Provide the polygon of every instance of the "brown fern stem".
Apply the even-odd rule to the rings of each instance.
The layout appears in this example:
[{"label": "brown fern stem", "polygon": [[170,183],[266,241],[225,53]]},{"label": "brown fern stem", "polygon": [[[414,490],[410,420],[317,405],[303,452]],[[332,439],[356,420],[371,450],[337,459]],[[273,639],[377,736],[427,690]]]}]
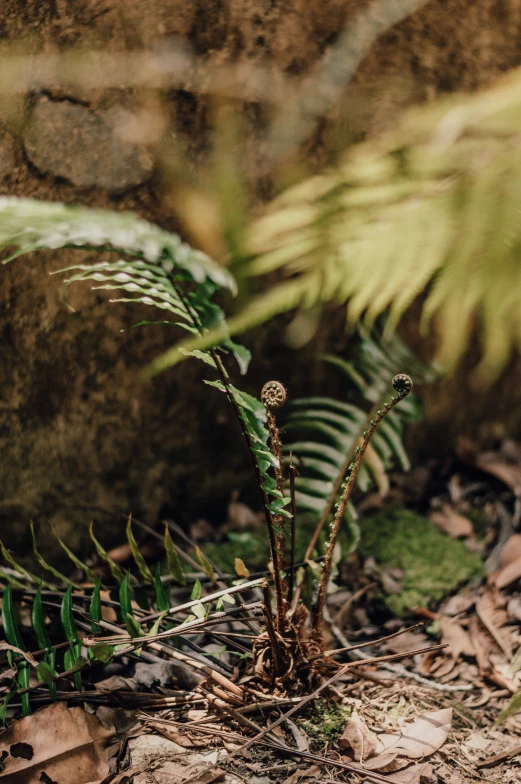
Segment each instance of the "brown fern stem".
[{"label": "brown fern stem", "polygon": [[[277,381],[270,381],[265,384],[261,392],[261,400],[266,409],[270,448],[272,453],[277,459],[278,463],[275,469],[275,477],[278,490],[282,497],[284,491],[284,462],[279,429],[277,425],[274,410],[284,404],[287,394],[283,385]],[[285,544],[284,515],[277,514],[272,517],[272,529],[270,533],[275,539],[275,549],[272,553],[272,560],[275,580],[281,582],[283,600],[281,606],[277,600],[277,626],[279,633],[284,634],[285,618],[285,610],[284,597],[286,586],[282,575],[284,568],[284,554]]]},{"label": "brown fern stem", "polygon": [[[227,397],[234,411],[239,423],[247,445],[260,494],[261,494],[264,514],[269,536],[271,557],[274,567],[274,578],[276,602],[276,611],[278,622],[278,626],[283,627],[285,610],[284,599],[284,586],[282,581],[281,570],[276,568],[277,558],[277,544],[274,531],[272,515],[268,508],[269,498],[262,487],[263,481],[260,470],[257,457],[252,450],[253,444],[229,383],[229,375],[216,349],[210,348],[209,352],[214,360],[218,374],[226,392]],[[202,335],[204,330],[198,314],[186,295],[181,283],[172,277],[172,284],[181,302],[193,324]]]},{"label": "brown fern stem", "polygon": [[369,429],[364,432],[362,444],[357,446],[355,452],[356,456],[354,462],[350,464],[347,475],[344,480],[341,498],[336,507],[335,515],[331,525],[331,530],[323,565],[319,586],[313,621],[313,634],[317,637],[321,637],[321,629],[328,585],[331,571],[333,555],[345,510],[355,483],[357,474],[363,459],[367,447],[379,424],[392,409],[399,402],[412,390],[413,384],[411,378],[403,373],[393,377],[392,385],[397,394],[377,412],[376,416],[371,420]]},{"label": "brown fern stem", "polygon": [[289,476],[290,488],[291,506],[290,537],[290,560],[288,584],[288,603],[292,603],[294,594],[295,576],[295,557],[296,535],[296,503],[295,478],[297,471],[292,459],[292,455],[290,453]]}]

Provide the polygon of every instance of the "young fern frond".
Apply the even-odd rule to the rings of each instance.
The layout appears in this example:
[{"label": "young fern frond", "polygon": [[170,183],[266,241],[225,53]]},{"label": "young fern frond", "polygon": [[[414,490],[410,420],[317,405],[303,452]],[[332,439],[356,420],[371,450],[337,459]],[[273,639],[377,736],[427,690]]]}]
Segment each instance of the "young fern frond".
[{"label": "young fern frond", "polygon": [[340,530],[342,520],[359,471],[364,455],[371,440],[381,422],[392,409],[411,392],[413,386],[411,378],[405,374],[398,374],[393,378],[392,383],[393,388],[397,394],[391,397],[390,402],[384,404],[383,408],[378,410],[375,416],[370,422],[368,430],[364,431],[362,443],[356,447],[354,462],[350,464],[342,487],[342,491],[339,501],[336,505],[334,518],[331,524],[329,539],[326,545],[326,551],[318,591],[317,599],[314,611],[313,628],[316,635],[320,637],[323,616],[334,551]]},{"label": "young fern frond", "polygon": [[[309,544],[305,558],[309,559],[335,502],[345,473],[371,414],[358,403],[361,397],[375,411],[382,405],[386,397],[389,378],[400,365],[422,383],[434,377],[434,371],[416,360],[407,346],[397,337],[389,344],[383,344],[380,329],[370,333],[361,328],[361,341],[351,361],[335,356],[325,355],[322,359],[341,373],[348,383],[348,401],[322,396],[297,399],[290,404],[288,418],[283,428],[288,435],[284,450],[287,459],[291,453],[300,475],[295,478],[296,502],[299,513],[318,520],[317,529]],[[417,398],[411,394],[398,409],[389,414],[374,436],[366,458],[357,475],[357,487],[366,493],[376,481],[381,491],[385,490],[386,470],[396,465],[403,470],[409,470],[409,461],[403,442],[403,431],[406,423],[419,419],[421,407]],[[352,534],[352,547],[356,546],[357,528],[349,512],[347,521]]]}]

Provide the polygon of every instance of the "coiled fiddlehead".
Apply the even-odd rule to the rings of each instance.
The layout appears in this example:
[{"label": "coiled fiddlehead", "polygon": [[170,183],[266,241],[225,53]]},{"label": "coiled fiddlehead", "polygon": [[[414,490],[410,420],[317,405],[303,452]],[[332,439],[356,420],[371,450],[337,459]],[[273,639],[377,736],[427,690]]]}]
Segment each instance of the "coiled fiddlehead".
[{"label": "coiled fiddlehead", "polygon": [[365,452],[369,443],[379,424],[392,409],[411,392],[413,385],[412,379],[407,374],[397,374],[391,382],[396,394],[378,410],[376,415],[370,422],[370,428],[363,433],[363,439],[360,445],[356,447],[356,456],[354,460],[349,466],[348,471],[341,488],[342,492],[339,502],[335,506],[335,514],[331,524],[329,540],[326,544],[326,552],[319,587],[313,622],[313,629],[316,636],[321,636],[321,627],[334,550],[338,537],[343,516],[353,488]]}]

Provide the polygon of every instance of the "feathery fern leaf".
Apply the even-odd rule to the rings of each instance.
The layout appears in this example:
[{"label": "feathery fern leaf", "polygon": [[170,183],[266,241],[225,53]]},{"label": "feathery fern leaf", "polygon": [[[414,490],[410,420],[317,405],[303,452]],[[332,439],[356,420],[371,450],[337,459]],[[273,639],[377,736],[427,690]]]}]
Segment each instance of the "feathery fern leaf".
[{"label": "feathery fern leaf", "polygon": [[[362,434],[368,419],[368,413],[356,403],[336,400],[329,397],[310,397],[295,400],[290,406],[290,411],[285,430],[298,440],[289,439],[284,449],[286,456],[291,453],[300,475],[295,478],[297,509],[313,516],[321,517],[338,481],[345,475],[346,464]],[[403,342],[395,337],[391,345],[383,347],[379,332],[370,334],[362,328],[362,339],[353,362],[327,355],[323,359],[341,372],[355,393],[376,408],[384,399],[389,376],[397,366],[414,370],[415,379],[424,380],[431,378],[433,372],[417,362]],[[380,482],[383,472],[395,464],[408,471],[409,462],[403,443],[404,423],[417,419],[420,413],[418,400],[410,394],[401,407],[390,412],[373,437],[371,444],[372,450],[357,476],[358,487],[364,492],[370,489],[376,479]]]},{"label": "feathery fern leaf", "polygon": [[[379,315],[388,312],[387,334],[391,333],[410,303],[424,292],[423,329],[434,319],[439,337],[437,359],[447,369],[461,358],[472,330],[478,326],[483,352],[478,374],[481,379],[493,379],[504,366],[514,348],[521,348],[521,290],[517,284],[521,268],[521,145],[521,70],[516,70],[489,89],[468,97],[457,96],[406,112],[390,134],[353,146],[337,168],[309,179],[285,191],[251,227],[249,243],[251,262],[241,265],[241,275],[262,276],[278,270],[283,280],[249,303],[223,327],[218,327],[201,339],[185,341],[186,350],[199,349],[226,334],[234,334],[264,322],[276,314],[296,308],[308,308],[327,303],[347,306],[347,319],[354,324],[362,317],[370,326]],[[152,371],[159,371],[181,360],[172,350],[156,360]]]}]

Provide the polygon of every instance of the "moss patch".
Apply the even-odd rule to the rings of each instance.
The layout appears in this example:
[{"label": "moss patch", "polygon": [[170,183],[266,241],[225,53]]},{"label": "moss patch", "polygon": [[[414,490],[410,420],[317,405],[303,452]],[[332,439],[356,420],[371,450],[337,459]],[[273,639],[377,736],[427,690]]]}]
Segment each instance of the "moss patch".
[{"label": "moss patch", "polygon": [[480,556],[469,551],[461,541],[452,539],[444,534],[429,520],[404,509],[392,509],[363,520],[361,526],[360,552],[367,557],[372,556],[379,565],[399,567],[403,572],[402,589],[401,594],[392,594],[384,597],[385,606],[395,615],[406,615],[410,608],[430,605],[440,601],[474,576],[480,576],[485,572]]},{"label": "moss patch", "polygon": [[325,743],[331,745],[336,743],[343,732],[353,710],[340,703],[323,699],[318,699],[307,710],[302,712],[298,724],[309,737],[311,749],[315,750],[323,747]]}]

